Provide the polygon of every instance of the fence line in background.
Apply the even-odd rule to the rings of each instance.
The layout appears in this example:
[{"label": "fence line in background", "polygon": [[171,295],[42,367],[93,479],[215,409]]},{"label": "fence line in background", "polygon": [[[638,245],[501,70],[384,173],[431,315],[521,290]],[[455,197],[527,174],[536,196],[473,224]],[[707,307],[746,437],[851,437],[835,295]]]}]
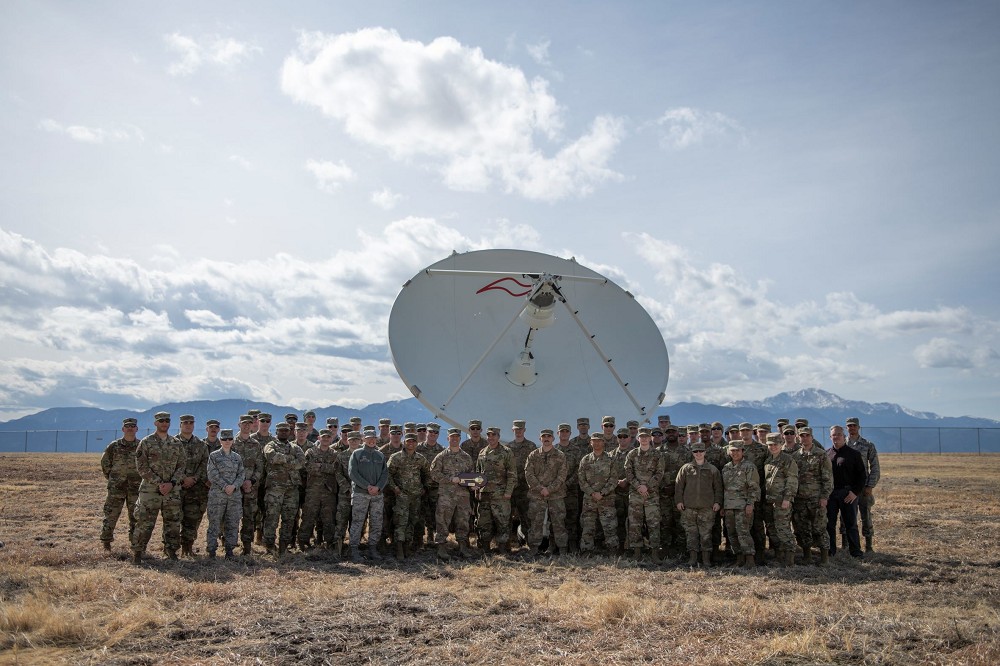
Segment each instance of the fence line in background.
[{"label": "fence line in background", "polygon": [[[1000,453],[1000,428],[911,427],[881,427],[869,426],[862,429],[863,436],[875,443],[880,453],[964,453],[989,454]],[[93,430],[66,430],[0,431],[0,452],[72,452],[95,453],[103,452],[107,444],[121,436],[121,431],[116,429],[97,429]],[[817,441],[829,447],[829,427],[817,426],[813,428]],[[141,438],[151,433],[153,429],[137,432],[137,437]]]}]

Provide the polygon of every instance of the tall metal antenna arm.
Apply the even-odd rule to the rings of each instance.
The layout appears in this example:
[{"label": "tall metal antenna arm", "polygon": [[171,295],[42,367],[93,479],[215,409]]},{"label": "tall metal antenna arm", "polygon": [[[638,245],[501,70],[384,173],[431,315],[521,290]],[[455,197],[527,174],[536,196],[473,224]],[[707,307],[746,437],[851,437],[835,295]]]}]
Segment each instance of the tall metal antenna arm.
[{"label": "tall metal antenna arm", "polygon": [[611,360],[596,341],[596,336],[590,332],[567,301],[563,300],[563,304],[572,317],[583,332],[593,348],[626,395],[633,404],[640,412],[644,412],[644,409],[636,399],[631,391],[612,365]]},{"label": "tall metal antenna arm", "polygon": [[523,311],[530,301],[526,299],[521,308],[517,310],[509,322],[492,342],[444,403],[441,407],[441,411],[445,411],[451,402],[481,365],[510,329],[517,321]]}]

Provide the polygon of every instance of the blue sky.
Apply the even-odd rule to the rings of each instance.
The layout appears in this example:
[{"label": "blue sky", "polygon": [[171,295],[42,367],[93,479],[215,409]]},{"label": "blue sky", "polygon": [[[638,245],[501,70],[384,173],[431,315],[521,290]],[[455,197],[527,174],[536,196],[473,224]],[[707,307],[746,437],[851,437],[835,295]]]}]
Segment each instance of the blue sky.
[{"label": "blue sky", "polygon": [[53,406],[144,407],[164,401],[244,396],[310,407],[408,397],[389,359],[385,324],[402,282],[453,251],[512,246],[576,259],[635,293],[662,330],[672,362],[666,401],[752,399],[815,385],[854,400],[893,401],[921,411],[1000,418],[1000,268],[1000,40],[1000,5],[994,2],[774,3],[369,3],[136,3],[9,2],[0,10],[0,420]]}]

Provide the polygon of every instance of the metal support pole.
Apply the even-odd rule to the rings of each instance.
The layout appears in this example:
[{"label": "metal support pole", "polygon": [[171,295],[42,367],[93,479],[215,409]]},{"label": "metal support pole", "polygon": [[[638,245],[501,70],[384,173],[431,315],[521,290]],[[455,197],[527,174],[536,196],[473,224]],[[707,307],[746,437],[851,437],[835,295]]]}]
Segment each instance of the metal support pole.
[{"label": "metal support pole", "polygon": [[89,430],[88,430],[86,431],[85,432],[85,447],[84,452],[87,453],[89,448]]},{"label": "metal support pole", "polygon": [[941,428],[940,427],[936,429],[938,432],[939,454],[943,453],[942,449],[942,445]]},{"label": "metal support pole", "polygon": [[55,432],[55,452],[58,452],[58,446],[59,432],[57,429]]},{"label": "metal support pole", "polygon": [[978,455],[982,456],[981,445],[981,428],[977,428],[977,451]]},{"label": "metal support pole", "polygon": [[27,453],[28,449],[28,432],[26,429],[25,434],[24,452]]}]

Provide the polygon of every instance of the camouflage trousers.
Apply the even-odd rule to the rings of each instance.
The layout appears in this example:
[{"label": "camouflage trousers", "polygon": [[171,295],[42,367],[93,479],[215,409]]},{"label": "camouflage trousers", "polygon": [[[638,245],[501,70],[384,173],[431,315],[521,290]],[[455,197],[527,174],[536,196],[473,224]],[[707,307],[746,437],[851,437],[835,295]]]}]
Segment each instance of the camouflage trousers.
[{"label": "camouflage trousers", "polygon": [[791,507],[785,509],[781,508],[781,501],[774,502],[764,501],[764,521],[768,539],[774,549],[795,550],[796,543],[791,528]]},{"label": "camouflage trousers", "polygon": [[[428,488],[422,499],[418,525],[415,527],[415,534],[422,540],[426,531],[433,533],[436,522],[436,510],[438,498],[438,487]],[[427,540],[431,540],[433,534],[429,534]]]},{"label": "camouflage trousers", "polygon": [[224,527],[224,545],[226,549],[232,549],[238,545],[240,524],[242,516],[243,504],[242,494],[238,488],[232,495],[226,495],[224,491],[209,493],[207,511],[208,520],[206,548],[208,552],[215,552],[217,548],[220,527]]},{"label": "camouflage trousers", "polygon": [[[531,525],[531,519],[530,504],[528,496],[527,485],[519,483],[512,494],[511,503],[511,526],[513,530],[514,521],[517,521],[526,540],[527,540]],[[511,534],[516,536],[516,532]]]},{"label": "camouflage trousers", "polygon": [[687,507],[681,513],[681,518],[686,536],[687,551],[710,551],[712,547],[712,529],[715,522],[716,513],[711,507],[701,508],[693,508]]},{"label": "camouflage trousers", "polygon": [[644,546],[642,531],[644,520],[648,532],[649,542],[653,548],[659,548],[660,540],[660,508],[658,495],[652,494],[645,498],[637,492],[630,492],[629,499],[628,532],[629,546],[633,548]]},{"label": "camouflage trousers", "polygon": [[265,504],[263,532],[263,540],[265,545],[274,547],[280,519],[280,534],[278,534],[278,545],[287,546],[293,543],[293,525],[297,517],[299,498],[299,492],[298,485],[288,485],[274,484],[267,487],[264,499]]},{"label": "camouflage trousers", "polygon": [[208,497],[208,490],[203,483],[196,482],[191,488],[181,489],[182,512],[182,522],[181,541],[182,545],[189,546],[193,545],[197,537],[201,521],[207,511]]},{"label": "camouflage trousers", "polygon": [[304,503],[302,507],[301,521],[297,535],[299,545],[308,545],[311,536],[318,521],[322,528],[322,534],[317,534],[316,543],[333,543],[335,539],[335,521],[334,517],[337,500],[337,493],[320,484],[307,489]]},{"label": "camouflage trousers", "polygon": [[874,537],[871,509],[874,504],[874,495],[867,496],[861,495],[857,501],[861,524],[861,534],[866,537]]},{"label": "camouflage trousers", "polygon": [[366,519],[368,520],[368,541],[369,547],[374,548],[377,544],[381,534],[384,514],[384,495],[380,493],[374,496],[367,493],[354,490],[352,494],[351,503],[352,510],[350,532],[350,543],[352,547],[360,545]]},{"label": "camouflage trousers", "polygon": [[763,502],[756,502],[751,527],[751,534],[753,541],[755,550],[763,552],[765,548],[765,531],[763,518],[764,514],[764,506]]},{"label": "camouflage trousers", "polygon": [[628,511],[628,499],[629,495],[628,490],[616,489],[615,493],[615,503],[617,519],[617,536],[620,544],[627,544]]},{"label": "camouflage trousers", "polygon": [[580,530],[581,492],[578,486],[566,489],[565,506],[566,504],[565,522],[569,545],[575,548],[580,544]]},{"label": "camouflage trousers", "polygon": [[114,538],[114,531],[124,506],[127,512],[129,527],[128,535],[130,540],[135,527],[136,518],[135,511],[135,506],[138,499],[138,484],[129,483],[124,481],[108,481],[107,494],[103,510],[104,516],[100,540],[106,543],[111,543]]},{"label": "camouflage trousers", "polygon": [[806,548],[819,547],[825,549],[829,549],[829,536],[827,532],[827,524],[828,520],[826,508],[819,505],[819,498],[798,498],[793,502],[792,511],[792,521],[796,540],[801,547]]},{"label": "camouflage trousers", "polygon": [[605,546],[613,552],[619,548],[617,514],[615,506],[615,499],[614,494],[602,497],[600,502],[595,501],[591,495],[584,495],[581,516],[581,532],[580,549],[585,552],[594,550],[597,525],[599,521],[603,533]]},{"label": "camouflage trousers", "polygon": [[754,518],[746,516],[744,507],[739,509],[727,509],[723,511],[727,534],[727,543],[734,553],[740,555],[755,555],[755,550],[754,542],[751,535],[751,526]]},{"label": "camouflage trousers", "polygon": [[483,493],[479,497],[476,524],[479,537],[479,544],[488,545],[491,539],[495,538],[498,544],[509,542],[510,536],[511,501],[503,499],[503,495],[498,493]]},{"label": "camouflage trousers", "polygon": [[181,501],[179,488],[175,487],[167,496],[161,495],[155,486],[150,489],[140,491],[135,508],[136,525],[132,535],[133,552],[144,553],[152,534],[158,515],[162,515],[162,538],[165,551],[176,553],[180,546],[181,523],[182,517]]},{"label": "camouflage trousers", "polygon": [[556,546],[564,550],[568,544],[568,536],[565,522],[566,505],[563,497],[551,497],[546,498],[531,496],[529,500],[529,523],[528,542],[529,546],[537,548],[541,543],[544,536],[543,532],[546,510],[548,514],[548,522],[554,537]]},{"label": "camouflage trousers", "polygon": [[422,495],[418,493],[408,494],[404,492],[394,498],[393,508],[394,526],[393,538],[395,543],[415,542],[416,538],[415,529],[416,525],[419,520],[419,514],[421,509]]},{"label": "camouflage trousers", "polygon": [[661,546],[665,549],[676,549],[682,551],[687,550],[686,535],[681,519],[681,512],[677,509],[674,499],[675,485],[669,485],[660,489],[660,528]]},{"label": "camouflage trousers", "polygon": [[385,492],[383,506],[383,529],[380,541],[383,542],[390,538],[395,539],[395,529],[396,525],[395,512],[395,505],[397,497],[394,492]]},{"label": "camouflage trousers", "polygon": [[468,537],[468,530],[470,510],[470,500],[468,491],[464,486],[439,492],[436,510],[435,544],[446,544],[449,532],[449,526],[454,519],[456,539],[461,543]]},{"label": "camouflage trousers", "polygon": [[335,509],[335,531],[333,543],[343,542],[345,535],[348,531],[350,525],[352,512],[352,491],[348,484],[346,491],[342,489],[338,492],[337,503]]},{"label": "camouflage trousers", "polygon": [[257,488],[253,487],[250,493],[243,494],[242,501],[242,517],[240,533],[240,539],[244,545],[248,545],[253,542],[255,527],[259,512],[258,503]]},{"label": "camouflage trousers", "polygon": [[479,499],[476,495],[475,491],[469,488],[470,504],[469,527],[469,534],[477,533],[476,522],[479,510]]}]

